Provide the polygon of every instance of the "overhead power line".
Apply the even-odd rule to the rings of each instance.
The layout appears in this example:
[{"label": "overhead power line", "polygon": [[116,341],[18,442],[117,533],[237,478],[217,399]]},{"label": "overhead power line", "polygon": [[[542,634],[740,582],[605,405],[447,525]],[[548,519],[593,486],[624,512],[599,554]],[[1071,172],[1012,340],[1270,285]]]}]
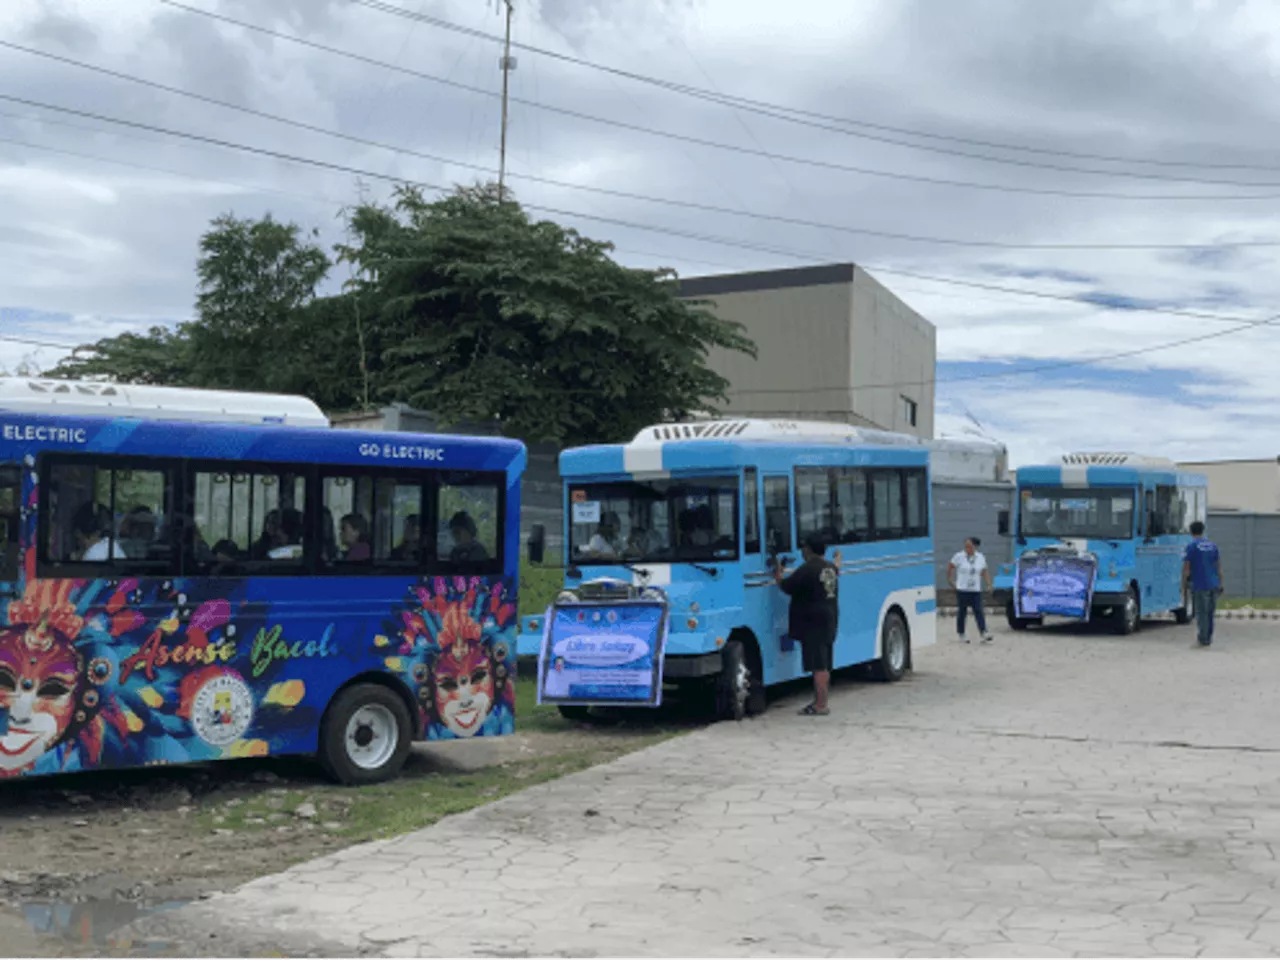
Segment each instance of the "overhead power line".
[{"label": "overhead power line", "polygon": [[[1017,243],[993,240],[928,236],[823,222],[613,189],[573,183],[535,175],[508,172],[507,178],[620,198],[809,228],[915,243],[1017,250],[1187,250],[1280,247],[1280,241],[1226,241],[1197,244],[1158,243]],[[500,169],[349,134],[293,118],[275,114],[182,88],[1,39],[0,46],[77,68],[313,133],[398,154],[493,174]]]},{"label": "overhead power line", "polygon": [[[139,129],[231,150],[392,183],[409,185],[444,193],[451,188],[440,185],[356,167],[137,121],[129,120],[64,106],[49,104],[0,93],[0,99],[135,129]],[[1243,317],[1157,306],[1119,297],[1110,303],[1095,295],[1057,294],[926,274],[864,263],[864,268],[879,273],[904,276],[951,285],[1082,304],[1098,309],[1183,317],[1229,323],[1260,323]],[[815,255],[763,244],[737,240],[544,205],[528,204],[524,208],[558,216],[578,218],[717,245],[772,254],[807,263],[822,259]]]},{"label": "overhead power line", "polygon": [[[1178,201],[1248,201],[1280,199],[1280,195],[1259,193],[1194,195],[1190,194],[1133,194],[1099,191],[1084,191],[955,180],[859,166],[821,159],[784,154],[692,136],[516,97],[509,97],[509,102],[535,109],[669,140],[689,143],[713,149],[780,162],[870,177],[940,186],[1007,193],[1092,199],[1171,202]],[[181,3],[176,0],[157,0],[169,6],[322,52],[491,98],[501,97],[500,93],[401,66]],[[1269,184],[1222,182],[1222,184],[1246,187],[1280,187],[1280,182]]]},{"label": "overhead power line", "polygon": [[[855,136],[861,136],[911,148],[971,157],[1002,163],[1020,163],[1015,160],[955,151],[939,150],[925,145],[869,136],[847,128],[857,127],[945,142],[1087,160],[1169,167],[1280,172],[1280,166],[1145,158],[1070,151],[997,141],[962,137],[827,114],[736,95],[630,71],[530,44],[513,42],[510,46],[532,53],[693,97],[759,113],[779,119]],[[349,0],[354,4],[424,23],[446,30],[499,43],[504,39],[488,32],[422,13],[416,13],[380,0]],[[1125,176],[1115,171],[1089,170],[1084,172]],[[1042,165],[1047,169],[1079,169]]]}]

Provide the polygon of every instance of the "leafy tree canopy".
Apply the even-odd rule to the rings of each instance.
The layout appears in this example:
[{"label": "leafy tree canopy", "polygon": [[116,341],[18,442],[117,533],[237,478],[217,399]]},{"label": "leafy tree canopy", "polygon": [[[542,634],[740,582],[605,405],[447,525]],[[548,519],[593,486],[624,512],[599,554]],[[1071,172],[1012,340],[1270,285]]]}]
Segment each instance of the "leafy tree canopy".
[{"label": "leafy tree canopy", "polygon": [[102,378],[129,382],[302,393],[329,410],[357,409],[397,400],[431,412],[443,423],[496,422],[506,435],[571,444],[625,438],[646,423],[712,410],[724,398],[728,383],[706,366],[711,350],[755,352],[737,325],[718,318],[702,305],[678,299],[674,272],[630,269],[611,260],[612,247],[551,222],[531,220],[519,205],[491,185],[463,189],[432,202],[414,188],[401,188],[390,206],[365,204],[348,211],[348,242],[335,251],[354,274],[339,296],[316,297],[316,290],[332,267],[329,257],[294,225],[219,217],[200,241],[197,318],[175,330],[159,328],[88,344],[52,373],[56,376]]}]

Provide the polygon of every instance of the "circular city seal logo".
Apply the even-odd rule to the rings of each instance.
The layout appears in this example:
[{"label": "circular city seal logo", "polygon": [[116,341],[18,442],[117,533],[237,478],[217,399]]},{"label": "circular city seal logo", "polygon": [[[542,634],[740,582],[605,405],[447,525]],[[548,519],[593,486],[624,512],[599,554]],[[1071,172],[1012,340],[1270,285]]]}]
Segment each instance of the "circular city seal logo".
[{"label": "circular city seal logo", "polygon": [[231,675],[221,675],[206,682],[197,692],[192,703],[192,726],[197,736],[211,746],[226,747],[240,738],[249,727],[253,714],[253,699],[249,687],[240,679]]}]

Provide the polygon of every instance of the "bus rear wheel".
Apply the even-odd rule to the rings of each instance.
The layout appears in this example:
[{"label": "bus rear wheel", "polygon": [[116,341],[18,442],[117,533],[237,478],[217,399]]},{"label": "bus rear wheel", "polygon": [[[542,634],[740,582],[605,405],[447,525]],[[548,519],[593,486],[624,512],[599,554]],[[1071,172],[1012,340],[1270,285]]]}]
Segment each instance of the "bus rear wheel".
[{"label": "bus rear wheel", "polygon": [[358,785],[375,783],[395,777],[404,765],[410,750],[412,738],[409,712],[404,702],[395,692],[380,684],[358,684],[339,693],[327,710],[320,731],[319,762],[331,777],[343,784]]},{"label": "bus rear wheel", "polygon": [[755,675],[744,643],[737,639],[730,639],[721,651],[722,667],[715,681],[715,702],[716,714],[720,719],[742,721],[745,717],[762,713],[766,707],[766,697],[762,678]]},{"label": "bus rear wheel", "polygon": [[888,683],[898,681],[905,675],[909,661],[909,634],[907,626],[901,615],[894,610],[886,615],[881,632],[881,655],[872,665],[872,674],[876,680]]}]

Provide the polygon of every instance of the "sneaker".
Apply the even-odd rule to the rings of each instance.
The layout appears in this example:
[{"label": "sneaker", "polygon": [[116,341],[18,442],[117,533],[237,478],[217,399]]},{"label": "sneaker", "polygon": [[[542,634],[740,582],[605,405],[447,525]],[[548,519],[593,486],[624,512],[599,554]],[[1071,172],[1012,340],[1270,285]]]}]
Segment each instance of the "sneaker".
[{"label": "sneaker", "polygon": [[966,644],[970,643],[969,639],[965,635],[961,635],[957,638],[957,642]]},{"label": "sneaker", "polygon": [[993,642],[993,635],[988,632],[982,635],[982,644],[989,644]]}]

